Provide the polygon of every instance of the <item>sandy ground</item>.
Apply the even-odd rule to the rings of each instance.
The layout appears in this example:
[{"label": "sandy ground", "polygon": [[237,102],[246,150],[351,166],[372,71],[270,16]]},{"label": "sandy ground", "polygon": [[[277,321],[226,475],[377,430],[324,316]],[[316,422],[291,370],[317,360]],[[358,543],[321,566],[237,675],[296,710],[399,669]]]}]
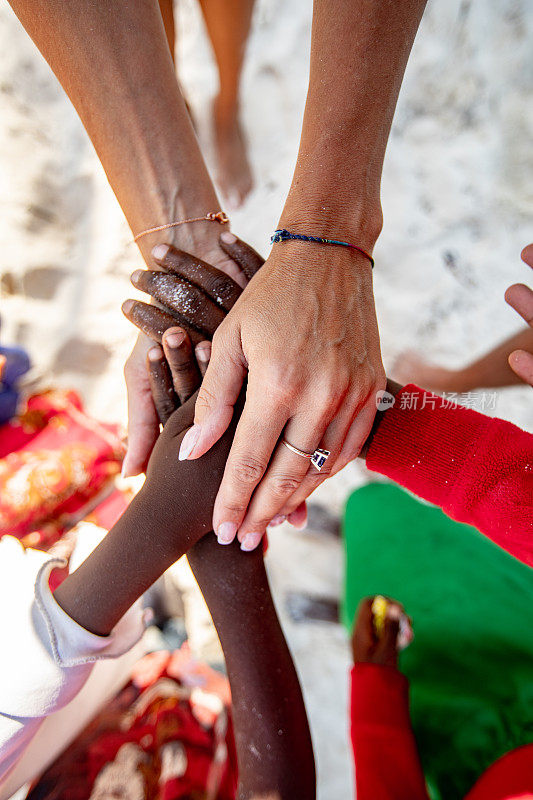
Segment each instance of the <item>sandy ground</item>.
[{"label": "sandy ground", "polygon": [[[399,102],[384,172],[383,193],[385,228],[376,251],[375,287],[386,367],[406,348],[415,348],[453,367],[479,354],[520,326],[502,298],[506,285],[530,277],[518,258],[522,246],[533,239],[533,63],[530,57],[533,31],[533,6],[525,0],[433,0],[421,26]],[[127,275],[142,264],[106,180],[77,117],[50,72],[5,3],[0,8],[0,205],[2,339],[26,345],[44,382],[77,387],[91,412],[104,420],[126,420],[122,367],[135,336],[118,309],[122,300],[131,294]],[[243,107],[257,187],[243,209],[233,215],[234,229],[265,253],[287,189],[295,158],[306,86],[311,10],[310,0],[258,0],[243,84]],[[318,757],[320,800],[352,797],[346,714],[348,653],[344,632],[335,624],[290,622],[286,612],[287,591],[300,590],[337,598],[341,590],[342,560],[338,540],[311,532],[295,534],[283,528],[271,536],[269,564],[279,606],[304,685]],[[208,110],[216,78],[195,0],[179,2],[180,25],[179,60],[182,80],[199,125],[202,141],[209,155]],[[533,431],[533,406],[529,389],[518,388],[499,392],[495,412]],[[316,494],[332,513],[339,513],[350,490],[369,478],[360,466],[351,466]]]}]

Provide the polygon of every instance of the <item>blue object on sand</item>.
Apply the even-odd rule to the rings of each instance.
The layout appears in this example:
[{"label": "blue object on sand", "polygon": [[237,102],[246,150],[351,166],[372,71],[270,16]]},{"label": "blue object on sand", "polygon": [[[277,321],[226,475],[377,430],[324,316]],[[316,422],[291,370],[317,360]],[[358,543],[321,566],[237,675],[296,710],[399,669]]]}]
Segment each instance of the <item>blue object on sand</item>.
[{"label": "blue object on sand", "polygon": [[15,415],[19,398],[19,393],[16,386],[18,380],[29,370],[31,365],[29,357],[25,350],[20,347],[14,346],[12,347],[0,347],[0,356],[4,356],[6,360],[1,373],[0,382],[0,424],[5,424]]}]

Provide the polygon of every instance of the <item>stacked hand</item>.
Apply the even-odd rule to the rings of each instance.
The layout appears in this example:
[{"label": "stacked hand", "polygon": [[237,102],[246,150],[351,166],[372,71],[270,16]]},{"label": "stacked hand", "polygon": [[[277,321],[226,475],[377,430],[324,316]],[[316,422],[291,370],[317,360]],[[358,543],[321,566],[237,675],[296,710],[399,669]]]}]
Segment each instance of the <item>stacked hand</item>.
[{"label": "stacked hand", "polygon": [[[383,382],[379,345],[366,265],[358,273],[352,262],[341,265],[338,291],[320,291],[321,300],[312,309],[298,309],[291,283],[290,264],[285,263],[274,281],[266,266],[256,275],[264,261],[245,244],[227,233],[219,245],[252,281],[243,296],[239,284],[203,261],[170,247],[157,247],[157,263],[165,272],[138,271],[131,277],[135,286],[151,295],[163,308],[132,301],[124,303],[125,315],[150,337],[162,343],[169,366],[191,352],[182,332],[170,331],[178,321],[189,333],[200,365],[187,368],[191,387],[204,374],[211,350],[208,340],[214,337],[212,360],[196,404],[195,424],[182,443],[180,458],[197,458],[207,451],[226,429],[249,365],[246,405],[237,430],[215,506],[213,526],[221,543],[230,543],[237,534],[245,550],[256,548],[268,524],[287,518],[297,526],[305,523],[305,499],[324,478],[340,469],[357,455],[369,432],[375,413],[374,389]],[[307,332],[294,329],[295,341],[306,340],[309,352],[290,353],[294,342],[285,343],[286,352],[274,352],[281,338],[275,328],[281,303],[295,320],[298,313]],[[160,352],[152,350],[153,372],[158,368],[159,404],[166,404],[166,416],[177,399],[169,387],[170,375]],[[332,459],[320,474],[306,460],[278,444],[280,437],[309,452],[320,446],[332,451]],[[332,330],[321,332],[318,321],[330,305]],[[341,317],[337,295],[350,299],[351,315]],[[251,366],[259,362],[278,366],[256,373]],[[356,302],[363,285],[366,300],[362,311]],[[245,357],[242,353],[242,341],[255,342]],[[282,293],[276,300],[268,288],[275,284]],[[294,411],[305,396],[305,412]],[[183,381],[183,363],[169,372],[179,372]],[[279,376],[280,364],[285,364],[285,375]],[[317,275],[325,265],[316,263]],[[354,374],[361,381],[354,389]],[[374,324],[367,328],[368,315]]]},{"label": "stacked hand", "polygon": [[[174,326],[180,321],[179,312],[176,317],[171,318],[167,315],[162,315],[156,319],[149,318],[157,328],[157,334],[152,327],[148,335],[140,334],[133,350],[125,365],[125,375],[128,394],[128,449],[123,466],[123,474],[127,477],[145,471],[150,455],[159,434],[159,421],[151,393],[146,364],[148,350],[153,346],[153,337],[160,341],[162,334],[170,325]],[[218,276],[228,276],[240,291],[248,282],[250,276],[245,273],[240,265],[226,251],[223,237],[212,239],[212,223],[207,223],[208,229],[201,240],[200,252],[209,262],[209,268]],[[165,245],[154,248],[153,261],[159,262],[158,254],[167,252]],[[193,337],[195,344],[201,339],[195,330]],[[144,325],[138,324],[142,332]]]},{"label": "stacked hand", "polygon": [[[135,371],[141,373],[136,381],[149,389],[150,395],[147,400],[154,408],[160,422],[165,425],[175,410],[195,393],[207,368],[211,353],[211,340],[218,326],[233,306],[242,292],[241,286],[233,278],[203,261],[173,247],[160,247],[157,262],[166,272],[139,270],[132,274],[132,283],[159,303],[160,307],[138,301],[128,300],[122,305],[126,317],[138,327],[149,343],[142,342],[143,361],[135,354]],[[235,241],[227,243],[221,240],[221,246],[241,269],[241,274],[247,282],[262,266],[263,260],[250,246],[234,237]],[[307,514],[304,502],[290,516],[290,521],[298,526]],[[193,423],[193,415],[191,410],[188,416],[180,416],[180,430]]]},{"label": "stacked hand", "polygon": [[[210,359],[212,336],[242,292],[241,286],[230,275],[195,257],[169,246],[159,246],[157,261],[166,271],[137,270],[132,276],[132,283],[158,302],[159,306],[131,300],[123,303],[123,311],[129,320],[135,324],[148,340],[143,363],[143,379],[150,388],[150,400],[154,405],[160,423],[164,426],[175,410],[186,402],[198,389]],[[241,276],[246,283],[264,262],[255,251],[243,242],[236,240],[228,244],[221,243],[241,269]]]}]

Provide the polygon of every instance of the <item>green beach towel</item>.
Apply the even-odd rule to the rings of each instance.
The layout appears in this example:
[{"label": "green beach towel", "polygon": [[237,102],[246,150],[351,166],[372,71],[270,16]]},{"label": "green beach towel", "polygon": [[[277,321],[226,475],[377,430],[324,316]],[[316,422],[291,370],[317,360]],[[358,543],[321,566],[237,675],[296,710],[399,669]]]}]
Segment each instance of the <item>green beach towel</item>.
[{"label": "green beach towel", "polygon": [[358,604],[362,597],[379,593],[400,600],[413,620],[415,640],[400,656],[400,668],[410,681],[411,717],[431,795],[436,800],[461,800],[487,767],[507,751],[533,741],[533,571],[499,548],[472,527],[454,522],[436,508],[422,503],[395,485],[372,483],[356,491],[349,498],[345,514],[346,582],[342,618],[350,631]]}]

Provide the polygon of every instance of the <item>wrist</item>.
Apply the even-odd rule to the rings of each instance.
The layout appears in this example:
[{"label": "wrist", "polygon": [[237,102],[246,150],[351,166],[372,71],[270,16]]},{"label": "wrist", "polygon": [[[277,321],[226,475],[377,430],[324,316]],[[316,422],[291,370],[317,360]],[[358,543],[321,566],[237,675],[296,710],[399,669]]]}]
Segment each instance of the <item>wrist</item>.
[{"label": "wrist", "polygon": [[328,195],[304,195],[300,192],[290,194],[280,219],[278,227],[287,229],[291,232],[338,239],[360,247],[372,255],[372,251],[382,229],[383,219],[380,201],[355,203],[353,199],[345,201],[333,192]]},{"label": "wrist", "polygon": [[[224,256],[219,246],[218,241],[221,232],[229,229],[229,224],[208,220],[198,220],[198,221],[182,224],[149,233],[141,237],[137,243],[146,262],[152,269],[154,266],[151,252],[157,244],[166,244],[193,254],[207,261]],[[176,190],[170,198],[170,193],[162,191],[157,205],[158,211],[145,229],[166,225],[170,223],[202,217],[209,213],[223,210],[219,200],[214,192],[208,190],[191,198],[187,192],[181,193]],[[144,228],[141,228],[134,233],[139,234]]]}]

